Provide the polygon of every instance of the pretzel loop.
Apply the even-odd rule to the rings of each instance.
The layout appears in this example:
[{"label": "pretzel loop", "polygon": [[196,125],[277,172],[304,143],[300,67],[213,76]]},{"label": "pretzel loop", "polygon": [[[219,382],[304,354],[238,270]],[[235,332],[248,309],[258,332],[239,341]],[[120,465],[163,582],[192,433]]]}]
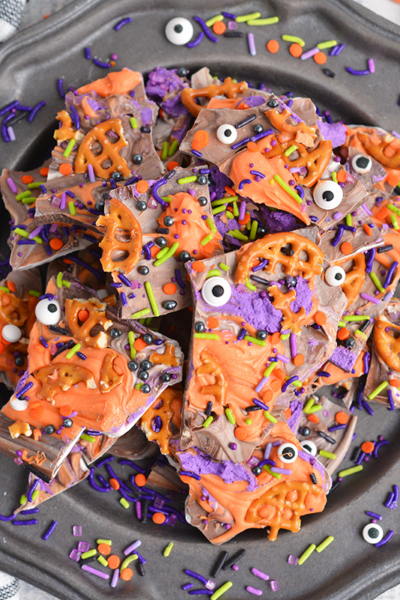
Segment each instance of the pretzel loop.
[{"label": "pretzel loop", "polygon": [[77,384],[83,382],[89,390],[97,387],[92,373],[87,369],[76,364],[54,363],[54,364],[44,367],[34,373],[34,378],[41,383],[41,388],[38,396],[54,404],[54,396],[61,391],[65,392]]},{"label": "pretzel loop", "polygon": [[222,405],[226,404],[227,394],[227,380],[222,368],[219,363],[212,354],[205,350],[203,350],[201,354],[201,365],[197,370],[196,375],[212,375],[215,379],[215,383],[208,385],[204,385],[201,389],[201,394],[209,394],[213,395],[218,403]]},{"label": "pretzel loop", "polygon": [[[400,333],[400,327],[392,324],[384,317],[381,315],[375,320],[374,335],[374,342],[377,350],[382,358],[390,369],[400,373],[400,337],[395,338],[391,330],[395,330]],[[385,330],[389,327],[389,331]]]},{"label": "pretzel loop", "polygon": [[18,297],[11,293],[7,293],[0,291],[0,322],[4,324],[12,324],[18,327],[20,327],[24,325],[28,317],[28,310],[26,304],[23,299]]},{"label": "pretzel loop", "polygon": [[[178,389],[168,388],[163,391],[159,397],[160,402],[156,402],[141,418],[141,427],[149,441],[154,441],[158,443],[162,454],[169,454],[169,441],[172,435],[171,428],[171,422],[174,416],[174,411],[171,405],[177,402],[182,403],[182,394]],[[161,419],[161,427],[157,427]],[[154,429],[152,424],[155,424]]]},{"label": "pretzel loop", "polygon": [[228,98],[235,98],[237,94],[245,91],[248,86],[245,81],[233,83],[231,78],[227,77],[221,85],[213,84],[204,88],[198,89],[190,88],[188,87],[183,89],[181,93],[181,100],[184,105],[193,116],[197,117],[201,109],[206,107],[196,104],[195,99],[202,97],[207,98],[209,101],[212,97],[225,95]]},{"label": "pretzel loop", "polygon": [[[341,287],[348,301],[346,309],[350,307],[354,303],[362,289],[365,280],[366,272],[366,265],[364,255],[363,253],[359,253],[351,257],[351,261],[354,263],[353,267],[346,275],[345,280]],[[345,259],[338,262],[337,264],[341,266],[346,263],[350,263],[349,259]]]},{"label": "pretzel loop", "polygon": [[271,123],[278,131],[295,135],[299,132],[310,137],[311,141],[316,139],[317,135],[314,129],[308,126],[302,121],[296,124],[290,123],[290,118],[292,114],[287,108],[280,112],[275,109],[271,109],[265,112],[267,117]]},{"label": "pretzel loop", "polygon": [[[108,341],[106,331],[112,326],[113,322],[106,317],[106,305],[94,298],[86,301],[82,301],[77,299],[67,299],[65,302],[65,318],[67,326],[75,338],[89,347],[102,348],[106,348]],[[86,314],[86,310],[89,314],[82,323],[79,315],[82,311]]]},{"label": "pretzel loop", "polygon": [[61,110],[63,111],[58,112],[56,118],[60,122],[61,126],[55,131],[53,136],[58,142],[68,141],[72,139],[76,139],[78,131],[72,129],[72,120],[70,116],[66,110]]},{"label": "pretzel loop", "polygon": [[376,145],[370,141],[370,137],[367,133],[359,132],[358,131],[357,136],[366,152],[368,154],[385,167],[392,169],[400,169],[400,148],[394,149],[390,148],[394,138],[391,136],[390,141],[387,141],[383,138],[380,144]]}]

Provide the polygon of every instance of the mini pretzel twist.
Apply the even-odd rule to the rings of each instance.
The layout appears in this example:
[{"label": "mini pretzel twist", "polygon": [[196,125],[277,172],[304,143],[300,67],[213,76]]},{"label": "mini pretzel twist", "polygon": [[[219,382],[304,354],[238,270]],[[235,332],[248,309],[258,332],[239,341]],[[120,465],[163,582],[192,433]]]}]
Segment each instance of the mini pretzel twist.
[{"label": "mini pretzel twist", "polygon": [[142,248],[142,232],[141,227],[135,216],[131,212],[121,201],[116,198],[111,198],[110,203],[109,214],[100,216],[97,221],[97,226],[101,226],[105,227],[105,235],[99,245],[102,250],[101,264],[105,272],[117,271],[128,274],[132,271],[141,256]]},{"label": "mini pretzel twist", "polygon": [[107,393],[109,392],[122,382],[123,376],[122,374],[118,374],[115,370],[115,361],[118,355],[115,353],[108,353],[105,357],[101,370],[100,375],[100,380],[99,387],[101,393]]},{"label": "mini pretzel twist", "polygon": [[[94,298],[86,301],[82,301],[77,299],[67,299],[65,302],[65,318],[68,328],[76,339],[90,347],[101,348],[105,348],[108,341],[106,331],[112,326],[113,322],[106,317],[106,305]],[[87,311],[89,314],[83,322],[80,321],[79,314],[82,311]],[[97,333],[92,334],[92,329],[96,326],[100,326],[101,330]]]},{"label": "mini pretzel twist", "polygon": [[244,92],[248,86],[246,82],[244,81],[237,83],[233,83],[231,78],[227,77],[221,85],[213,84],[204,88],[198,89],[190,88],[188,87],[183,89],[181,93],[181,100],[184,105],[194,117],[197,117],[201,109],[206,107],[196,104],[195,99],[201,97],[210,99],[216,96],[220,96],[224,95],[228,98],[235,98],[240,93]]},{"label": "mini pretzel twist", "polygon": [[[375,145],[370,141],[370,137],[367,133],[359,132],[358,131],[357,136],[367,154],[368,154],[385,167],[392,169],[400,169],[400,148],[388,151],[390,146],[393,141],[393,137],[391,137],[390,141],[385,141],[384,137],[379,145]],[[385,154],[386,151],[389,155]]]},{"label": "mini pretzel twist", "polygon": [[18,327],[20,327],[24,325],[28,317],[28,310],[25,302],[23,299],[16,296],[12,293],[7,293],[0,291],[0,323],[7,324],[12,324]]},{"label": "mini pretzel twist", "polygon": [[[299,275],[308,280],[312,279],[316,275],[320,275],[322,271],[322,263],[324,256],[323,251],[313,242],[293,232],[279,233],[268,235],[250,245],[241,257],[238,263],[235,274],[235,284],[245,283],[251,271],[252,267],[258,264],[259,257],[269,260],[264,270],[269,273],[274,273],[277,265],[279,264],[283,266],[287,275],[297,276]],[[281,252],[282,248],[288,245],[289,243],[293,251],[293,255],[289,256]],[[308,257],[307,261],[300,259],[301,251],[306,251]]]},{"label": "mini pretzel twist", "polygon": [[290,307],[291,302],[295,300],[296,294],[292,288],[287,294],[282,293],[277,286],[272,286],[268,288],[268,293],[273,297],[273,306],[277,309],[281,311],[283,315],[283,319],[281,323],[281,330],[291,329],[292,332],[297,334],[301,332],[300,322],[306,315],[304,307],[302,307],[298,313],[293,313]]},{"label": "mini pretzel twist", "polygon": [[197,370],[196,375],[212,375],[215,379],[215,383],[213,384],[203,386],[201,390],[201,394],[208,394],[213,395],[218,403],[222,405],[226,404],[227,394],[227,379],[220,364],[212,354],[205,350],[203,350],[200,357],[202,364]]},{"label": "mini pretzel twist", "polygon": [[54,396],[61,391],[66,392],[73,386],[84,381],[88,389],[96,389],[96,384],[93,375],[89,370],[73,363],[68,364],[62,363],[55,363],[37,370],[33,375],[35,379],[41,383],[41,387],[38,396],[54,404]]},{"label": "mini pretzel twist", "polygon": [[352,261],[354,262],[354,266],[346,275],[345,280],[341,287],[348,301],[347,308],[349,308],[356,300],[364,284],[366,273],[366,265],[364,255],[363,253],[359,253],[353,256],[352,256],[350,260],[347,258],[336,263],[341,266]]},{"label": "mini pretzel twist", "polygon": [[[378,352],[389,368],[397,372],[400,372],[400,337],[395,338],[392,330],[400,331],[400,327],[390,323],[384,316],[381,315],[376,318],[374,332],[374,342]],[[388,326],[389,331],[385,331]]]},{"label": "mini pretzel twist", "polygon": [[[82,141],[79,147],[75,161],[75,173],[85,173],[88,167],[88,163],[92,165],[96,176],[106,179],[110,177],[115,171],[120,172],[126,179],[130,176],[131,172],[124,158],[120,157],[120,150],[129,144],[124,138],[123,134],[122,123],[120,119],[110,119],[97,125],[91,129]],[[106,134],[111,131],[118,135],[119,139],[114,143],[110,141]],[[92,147],[95,142],[99,143],[102,149],[100,154],[95,155],[93,151]],[[107,167],[102,167],[106,160],[112,163]]]},{"label": "mini pretzel twist", "polygon": [[[172,388],[166,388],[161,394],[153,406],[142,416],[140,425],[148,440],[157,442],[160,448],[162,454],[169,454],[169,441],[172,435],[171,428],[171,422],[174,416],[174,412],[172,408],[172,404],[178,402],[182,405],[182,392]],[[158,432],[153,430],[152,425],[157,416],[161,418],[161,427]]]},{"label": "mini pretzel twist", "polygon": [[63,111],[58,112],[56,118],[60,122],[61,126],[59,129],[55,130],[53,137],[59,142],[68,141],[72,139],[76,139],[78,131],[72,129],[72,120],[70,116],[66,110],[61,110]]},{"label": "mini pretzel twist", "polygon": [[154,364],[162,364],[168,366],[179,366],[179,361],[175,354],[175,347],[171,344],[166,344],[165,350],[162,354],[155,352],[153,352],[150,358],[150,362]]},{"label": "mini pretzel twist", "polygon": [[295,135],[300,132],[309,136],[314,140],[317,136],[315,130],[308,126],[302,121],[298,123],[294,124],[290,123],[289,120],[292,114],[286,107],[283,111],[279,112],[275,109],[271,109],[265,112],[265,114],[271,123],[278,131]]}]

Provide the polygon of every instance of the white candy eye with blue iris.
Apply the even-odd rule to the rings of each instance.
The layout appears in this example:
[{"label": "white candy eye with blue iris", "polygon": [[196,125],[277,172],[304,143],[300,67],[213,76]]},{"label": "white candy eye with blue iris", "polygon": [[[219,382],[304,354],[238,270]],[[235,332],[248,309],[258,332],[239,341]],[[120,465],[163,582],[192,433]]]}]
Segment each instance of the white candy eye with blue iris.
[{"label": "white candy eye with blue iris", "polygon": [[61,315],[60,305],[56,300],[52,299],[45,298],[38,303],[35,309],[35,314],[38,321],[43,324],[47,326],[52,325],[56,325],[60,321]]},{"label": "white candy eye with blue iris", "polygon": [[176,17],[169,21],[166,26],[165,30],[165,34],[169,42],[173,44],[178,46],[187,44],[191,39],[193,35],[193,26],[191,22],[185,18],[181,17]]},{"label": "white candy eye with blue iris", "polygon": [[217,307],[221,306],[227,303],[231,296],[231,286],[226,280],[221,277],[216,276],[206,280],[201,291],[202,296],[204,301],[208,304],[212,306]]},{"label": "white candy eye with blue iris", "polygon": [[22,336],[22,332],[20,328],[12,324],[8,324],[3,327],[1,334],[3,338],[6,342],[13,343],[15,343],[19,341]]},{"label": "white candy eye with blue iris", "polygon": [[342,189],[339,184],[331,180],[323,180],[318,183],[315,187],[313,191],[313,195],[315,203],[321,208],[325,210],[331,210],[337,208],[341,203],[343,199],[343,193]]},{"label": "white candy eye with blue iris", "polygon": [[358,174],[362,175],[367,174],[371,170],[372,166],[372,162],[371,158],[362,154],[358,154],[353,157],[351,161],[351,165],[354,171]]},{"label": "white candy eye with blue iris", "polygon": [[300,442],[303,450],[313,456],[316,456],[317,452],[317,447],[315,443],[313,441],[309,440],[304,440]]},{"label": "white candy eye with blue iris", "polygon": [[297,447],[293,444],[288,442],[283,442],[278,448],[277,454],[280,460],[285,463],[294,463],[298,456],[298,451]]},{"label": "white candy eye with blue iris", "polygon": [[232,144],[236,141],[237,137],[237,130],[232,125],[228,124],[223,124],[218,127],[216,134],[219,141],[224,144],[228,145]]},{"label": "white candy eye with blue iris", "polygon": [[378,524],[374,523],[370,523],[363,528],[362,534],[365,541],[370,544],[376,544],[382,540],[383,536],[383,531],[382,527]]},{"label": "white candy eye with blue iris", "polygon": [[339,266],[330,266],[325,272],[325,279],[326,283],[330,286],[338,286],[342,285],[345,281],[346,274],[343,268]]}]

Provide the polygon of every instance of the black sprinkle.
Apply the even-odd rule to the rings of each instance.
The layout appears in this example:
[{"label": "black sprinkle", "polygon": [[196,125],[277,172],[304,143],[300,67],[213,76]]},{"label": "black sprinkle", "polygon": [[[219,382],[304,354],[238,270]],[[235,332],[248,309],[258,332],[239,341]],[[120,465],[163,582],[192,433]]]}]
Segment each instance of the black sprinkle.
[{"label": "black sprinkle", "polygon": [[75,342],[73,340],[69,340],[71,341],[66,342],[62,347],[58,349],[56,353],[53,355],[52,356],[52,360],[54,360],[54,358],[65,351],[70,349],[75,346]]},{"label": "black sprinkle", "polygon": [[262,407],[256,405],[252,406],[254,405],[250,406],[249,406],[244,409],[248,412],[252,412],[260,410],[262,410]]},{"label": "black sprinkle", "polygon": [[46,483],[50,483],[51,479],[46,475],[33,466],[26,463],[24,463],[23,466],[26,470],[33,474],[42,480]]},{"label": "black sprinkle", "polygon": [[176,174],[176,171],[173,169],[170,171],[166,174],[165,174],[164,178],[168,180],[169,179],[173,178]]},{"label": "black sprinkle", "polygon": [[52,332],[61,334],[66,335],[71,335],[71,334],[68,330],[54,325],[50,325],[49,328]]},{"label": "black sprinkle", "polygon": [[232,566],[232,565],[236,563],[246,554],[246,550],[242,549],[232,557],[224,563],[222,569],[225,570]]},{"label": "black sprinkle", "polygon": [[11,120],[7,122],[7,127],[10,126],[12,126],[23,119],[26,118],[27,114],[26,112],[24,113],[19,115],[15,117]]},{"label": "black sprinkle", "polygon": [[362,452],[361,448],[355,448],[351,459],[353,462],[357,462]]},{"label": "black sprinkle", "polygon": [[334,72],[327,68],[323,69],[322,68],[323,73],[329,77],[332,78],[334,78],[336,74]]},{"label": "black sprinkle", "polygon": [[317,479],[314,473],[311,473],[310,476],[310,478],[313,484],[317,484]]},{"label": "black sprinkle", "polygon": [[138,560],[137,564],[137,568],[139,575],[144,576],[145,576],[145,570],[144,565],[140,562]]},{"label": "black sprinkle", "polygon": [[365,320],[362,324],[358,329],[359,329],[359,331],[363,332],[367,329],[370,324],[370,320]]},{"label": "black sprinkle", "polygon": [[392,194],[396,195],[400,195],[400,186],[396,186],[393,190]]},{"label": "black sprinkle", "polygon": [[331,444],[336,444],[336,440],[331,437],[324,432],[321,431],[317,431],[318,435],[324,439],[326,441]]},{"label": "black sprinkle", "polygon": [[141,500],[142,510],[142,516],[141,521],[144,523],[148,522],[147,521],[147,514],[149,505],[149,501],[147,500]]},{"label": "black sprinkle", "polygon": [[246,118],[235,125],[235,129],[239,129],[250,123],[257,118],[257,115],[255,114],[251,114]]},{"label": "black sprinkle", "polygon": [[222,551],[219,556],[218,559],[210,573],[211,577],[215,579],[216,578],[228,557],[230,553],[226,551]]},{"label": "black sprinkle", "polygon": [[237,31],[227,31],[224,33],[224,37],[231,38],[239,38],[244,36],[243,32]]},{"label": "black sprinkle", "polygon": [[158,227],[157,229],[156,227],[156,232],[162,234],[169,234],[169,230],[168,228]]},{"label": "black sprinkle", "polygon": [[268,286],[270,286],[270,282],[264,279],[254,275],[250,275],[250,279],[258,283]]},{"label": "black sprinkle", "polygon": [[212,401],[209,401],[205,410],[205,413],[208,418],[210,416],[212,411],[213,403]]},{"label": "black sprinkle", "polygon": [[377,248],[377,252],[379,253],[383,253],[389,251],[393,249],[393,245],[389,244],[391,245],[380,246],[382,247]]}]

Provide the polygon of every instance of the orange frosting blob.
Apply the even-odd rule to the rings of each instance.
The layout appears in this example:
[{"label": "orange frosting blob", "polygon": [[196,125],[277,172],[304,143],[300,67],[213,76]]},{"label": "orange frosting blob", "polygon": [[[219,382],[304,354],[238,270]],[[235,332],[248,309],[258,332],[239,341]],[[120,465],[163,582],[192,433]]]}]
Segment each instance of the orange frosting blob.
[{"label": "orange frosting blob", "polygon": [[106,77],[96,80],[78,89],[79,94],[84,94],[94,90],[99,96],[104,97],[114,94],[125,94],[142,82],[142,77],[141,73],[125,68],[122,71],[109,73]]}]

